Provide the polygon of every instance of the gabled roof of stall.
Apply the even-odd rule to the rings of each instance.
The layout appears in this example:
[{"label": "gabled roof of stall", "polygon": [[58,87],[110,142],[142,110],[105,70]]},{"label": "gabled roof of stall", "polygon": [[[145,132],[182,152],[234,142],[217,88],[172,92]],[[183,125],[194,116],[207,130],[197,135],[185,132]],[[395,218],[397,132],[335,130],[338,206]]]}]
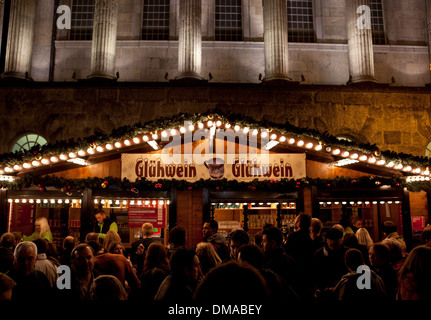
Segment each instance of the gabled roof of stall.
[{"label": "gabled roof of stall", "polygon": [[[4,176],[18,176],[27,175],[40,176],[78,167],[81,165],[71,162],[80,159],[89,164],[98,163],[122,157],[121,153],[140,152],[145,153],[154,151],[153,145],[160,149],[168,143],[171,135],[182,134],[199,129],[209,128],[230,129],[234,132],[240,132],[261,137],[263,133],[272,143],[271,152],[286,153],[306,153],[308,159],[336,165],[343,165],[351,169],[388,178],[394,177],[401,178],[415,175],[417,180],[429,181],[430,158],[420,157],[409,154],[399,153],[388,150],[382,151],[374,144],[359,144],[349,141],[341,140],[325,132],[320,132],[314,129],[296,127],[288,122],[281,124],[255,120],[241,114],[225,113],[218,110],[210,110],[204,113],[192,114],[182,113],[172,117],[164,117],[146,122],[120,127],[109,134],[103,133],[96,133],[92,136],[60,141],[42,146],[35,146],[30,151],[0,154],[0,174]],[[258,145],[261,149],[266,146]]]}]

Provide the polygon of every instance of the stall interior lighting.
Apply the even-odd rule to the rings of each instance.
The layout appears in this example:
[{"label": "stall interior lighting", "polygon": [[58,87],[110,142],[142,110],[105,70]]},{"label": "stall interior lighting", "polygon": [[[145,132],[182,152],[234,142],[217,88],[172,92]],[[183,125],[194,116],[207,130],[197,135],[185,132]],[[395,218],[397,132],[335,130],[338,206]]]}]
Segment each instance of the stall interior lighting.
[{"label": "stall interior lighting", "polygon": [[334,205],[337,206],[341,205],[339,204],[345,205],[349,204],[353,206],[359,205],[357,206],[359,206],[363,204],[368,205],[381,203],[379,204],[386,204],[386,203],[390,204],[395,203],[395,204],[399,204],[402,202],[400,201],[377,201],[373,200],[375,201],[321,201],[319,202],[320,206],[326,207]]},{"label": "stall interior lighting", "polygon": [[430,181],[430,177],[428,176],[424,177],[426,176],[408,176],[406,179],[407,182],[411,182],[424,181]]},{"label": "stall interior lighting", "polygon": [[85,160],[81,158],[75,158],[73,159],[66,160],[68,161],[66,162],[70,162],[78,165],[85,166],[89,166],[89,163]]},{"label": "stall interior lighting", "polygon": [[358,160],[348,159],[344,159],[333,163],[332,165],[336,167],[341,167],[357,163],[359,162]]},{"label": "stall interior lighting", "polygon": [[0,175],[0,181],[13,181],[14,179],[14,177],[10,176]]}]

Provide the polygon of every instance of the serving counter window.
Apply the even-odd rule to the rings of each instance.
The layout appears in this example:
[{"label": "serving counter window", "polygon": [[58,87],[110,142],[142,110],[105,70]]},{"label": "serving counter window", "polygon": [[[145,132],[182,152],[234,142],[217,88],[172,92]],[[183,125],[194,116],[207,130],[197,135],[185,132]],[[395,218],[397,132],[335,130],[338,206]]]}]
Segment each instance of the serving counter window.
[{"label": "serving counter window", "polygon": [[258,238],[264,226],[270,224],[282,229],[284,235],[287,235],[293,228],[293,222],[297,215],[296,202],[291,201],[289,202],[245,202],[241,203],[237,202],[212,202],[211,207],[212,218],[218,222],[219,226],[219,232],[228,237],[233,230],[241,228],[247,232],[251,243],[257,243],[260,241]]},{"label": "serving counter window", "polygon": [[82,199],[74,198],[75,199],[65,198],[8,198],[9,219],[8,228],[10,232],[18,232],[23,234],[23,239],[28,240],[33,240],[38,232],[40,227],[44,237],[55,244],[57,247],[61,247],[64,237],[70,235],[78,239],[80,238],[81,216],[81,211]]},{"label": "serving counter window", "polygon": [[381,227],[385,221],[392,221],[397,225],[399,234],[402,235],[402,201],[330,201],[328,202],[320,202],[319,218],[323,223],[325,228],[329,228],[337,224],[341,224],[345,229],[349,228],[356,232],[357,229],[362,228],[366,228],[374,242],[377,242],[383,239],[382,229]]},{"label": "serving counter window", "polygon": [[110,220],[116,222],[118,229],[118,233],[125,248],[131,248],[132,243],[142,238],[142,225],[147,222],[153,224],[153,236],[154,240],[163,242],[166,245],[166,232],[168,224],[169,200],[163,199],[135,198],[112,198],[94,197],[94,203],[95,207],[102,209]]}]

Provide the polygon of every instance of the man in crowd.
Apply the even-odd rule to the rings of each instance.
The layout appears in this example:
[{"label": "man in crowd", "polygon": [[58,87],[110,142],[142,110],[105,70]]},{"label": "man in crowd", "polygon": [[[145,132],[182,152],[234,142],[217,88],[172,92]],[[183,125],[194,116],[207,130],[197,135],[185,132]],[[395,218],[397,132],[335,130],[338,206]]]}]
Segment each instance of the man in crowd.
[{"label": "man in crowd", "polygon": [[136,241],[132,243],[131,248],[132,246],[131,255],[131,261],[133,265],[134,265],[136,269],[138,274],[141,274],[144,265],[145,253],[149,246],[153,241],[154,228],[151,223],[147,222],[142,225],[141,229],[142,237]]},{"label": "man in crowd", "polygon": [[215,248],[217,253],[223,262],[228,261],[230,256],[227,241],[224,235],[218,232],[218,222],[215,220],[207,220],[204,224],[202,229],[203,239],[204,242],[210,242]]},{"label": "man in crowd", "polygon": [[14,280],[16,284],[12,291],[12,301],[25,301],[30,298],[37,301],[49,301],[52,292],[51,286],[48,279],[41,271],[35,270],[35,266],[37,258],[37,248],[34,242],[28,241],[24,241],[17,245],[14,252],[14,265],[12,269],[7,275]]},{"label": "man in crowd", "polygon": [[396,224],[392,221],[384,221],[382,229],[383,233],[386,238],[384,239],[393,239],[399,242],[401,245],[403,252],[406,252],[407,249],[406,244],[402,237],[398,234]]},{"label": "man in crowd", "polygon": [[13,234],[11,233],[5,233],[1,236],[0,243],[0,271],[1,273],[5,273],[9,271],[12,267],[14,258],[13,257],[13,249],[15,245],[15,238]]},{"label": "man in crowd", "polygon": [[238,260],[238,257],[239,249],[241,246],[249,243],[249,238],[247,234],[244,230],[240,229],[239,229],[232,231],[229,237],[230,245],[230,258],[234,260]]},{"label": "man in crowd", "polygon": [[95,213],[95,217],[97,221],[96,225],[95,226],[95,232],[98,233],[99,237],[99,241],[102,242],[105,237],[106,233],[110,230],[114,230],[114,231],[118,232],[118,227],[115,221],[110,220],[110,219],[102,209],[97,209]]},{"label": "man in crowd", "polygon": [[37,256],[37,260],[35,266],[35,270],[43,272],[48,279],[52,288],[55,284],[57,279],[57,268],[52,261],[48,260],[47,257],[48,241],[43,238],[39,238],[32,241],[36,244],[38,253]]}]

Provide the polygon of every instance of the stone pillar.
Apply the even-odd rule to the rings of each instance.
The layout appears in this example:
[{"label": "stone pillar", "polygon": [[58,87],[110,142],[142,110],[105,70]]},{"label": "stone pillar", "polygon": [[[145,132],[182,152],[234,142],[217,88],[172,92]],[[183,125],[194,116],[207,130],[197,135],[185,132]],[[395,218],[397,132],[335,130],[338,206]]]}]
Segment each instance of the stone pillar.
[{"label": "stone pillar", "polygon": [[[348,51],[349,63],[350,79],[351,83],[376,82],[374,68],[374,56],[372,36],[371,21],[370,0],[346,0],[347,33],[348,41]],[[369,7],[365,11],[360,10],[358,14],[358,9],[362,6]],[[367,23],[362,24],[363,20]]]},{"label": "stone pillar", "polygon": [[3,28],[4,18],[4,12],[5,0],[0,0],[0,45],[1,47],[2,39]]},{"label": "stone pillar", "polygon": [[95,0],[95,6],[92,41],[91,62],[91,72],[88,78],[92,79],[96,78],[107,79],[115,79],[115,58],[116,52],[117,30],[118,8],[117,0]]},{"label": "stone pillar", "polygon": [[178,65],[179,73],[175,80],[190,79],[202,80],[201,74],[202,52],[202,32],[201,28],[202,10],[202,5],[201,0],[180,0],[179,19],[179,36]]},{"label": "stone pillar", "polygon": [[265,64],[265,76],[264,81],[279,80],[290,80],[288,76],[289,67],[288,66],[288,29],[287,6],[286,0],[264,0],[263,4],[264,26],[264,42]]},{"label": "stone pillar", "polygon": [[9,24],[5,63],[5,70],[1,77],[3,78],[26,79],[30,79],[32,52],[33,47],[34,27],[36,13],[37,1],[31,0],[12,0],[11,2]]},{"label": "stone pillar", "polygon": [[430,82],[427,83],[430,83],[431,81],[431,0],[426,0],[426,11],[427,17],[426,15],[427,23],[427,40],[429,56],[429,62],[430,78]]}]

